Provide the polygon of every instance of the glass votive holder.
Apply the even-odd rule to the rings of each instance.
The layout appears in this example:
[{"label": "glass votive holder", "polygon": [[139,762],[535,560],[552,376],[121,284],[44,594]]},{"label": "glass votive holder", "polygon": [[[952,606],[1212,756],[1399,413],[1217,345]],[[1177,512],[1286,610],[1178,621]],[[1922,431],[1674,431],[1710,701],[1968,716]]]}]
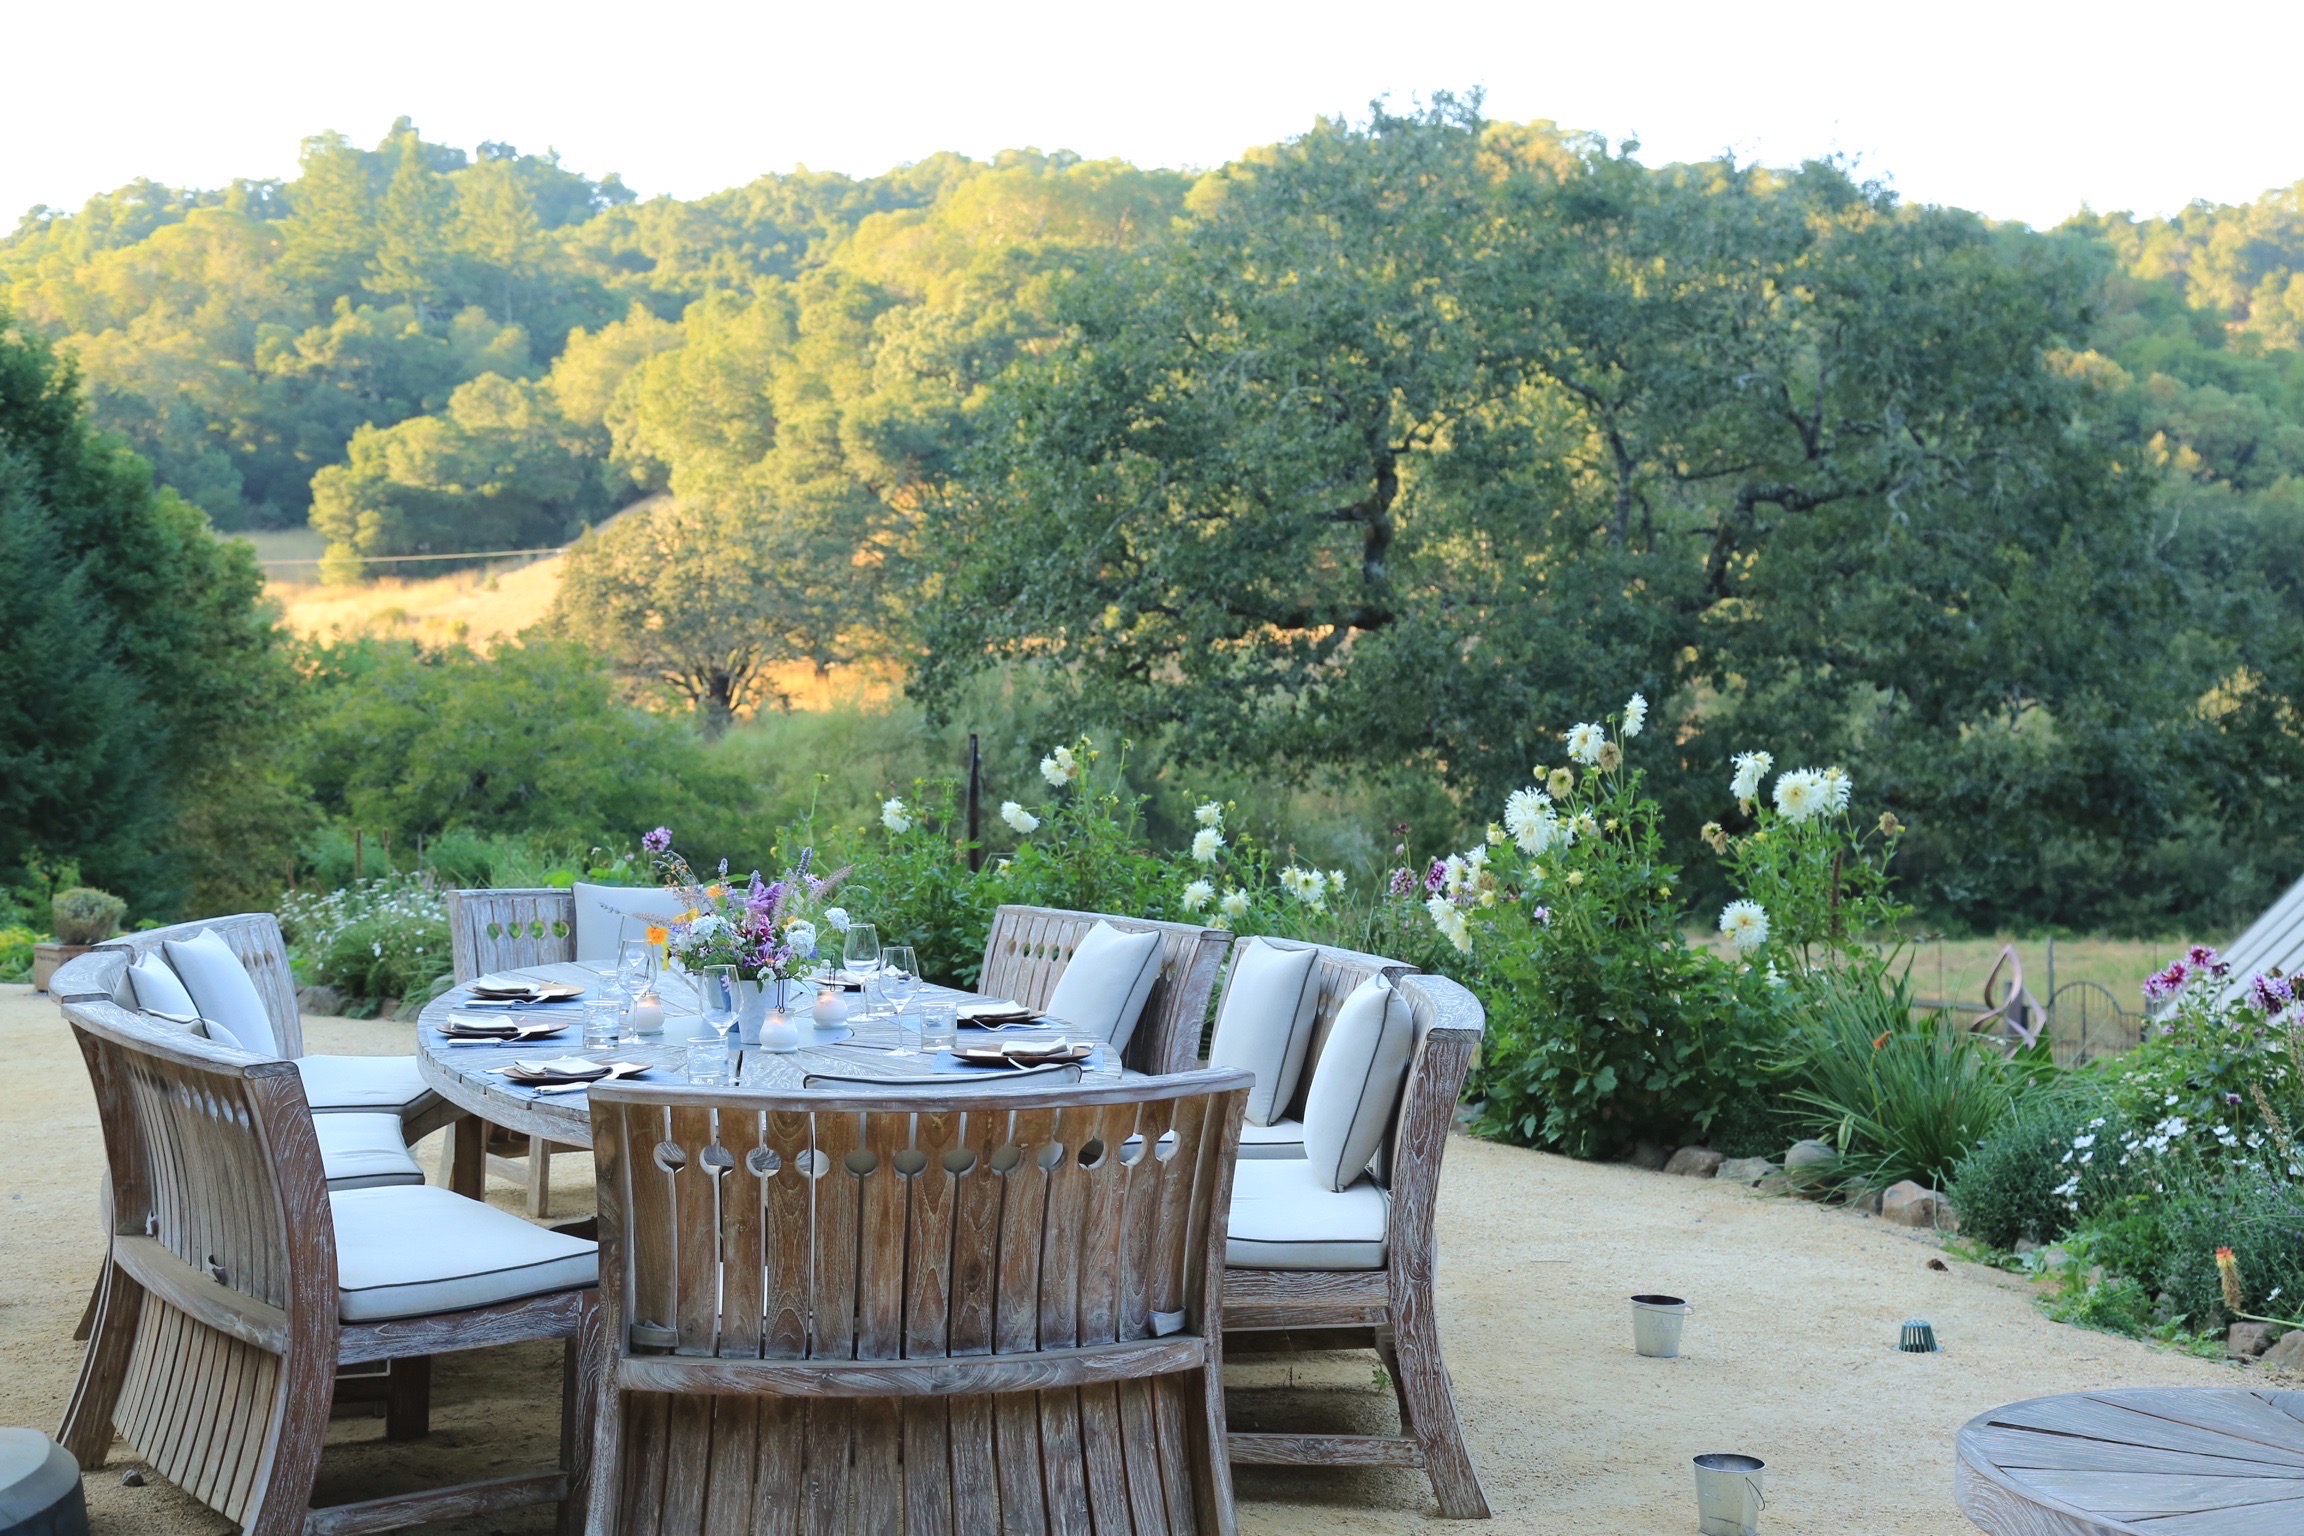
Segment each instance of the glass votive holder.
[{"label": "glass votive holder", "polygon": [[688,1082],[698,1085],[718,1085],[728,1081],[729,1053],[724,1040],[714,1037],[691,1040],[686,1047],[685,1065]]},{"label": "glass votive holder", "polygon": [[621,1002],[597,1002],[585,1008],[583,1041],[587,1048],[611,1048],[618,1044],[624,1023],[625,1009]]},{"label": "glass votive holder", "polygon": [[921,1051],[928,1054],[955,1049],[957,1024],[956,1003],[946,999],[923,998],[915,1006],[919,1022]]}]

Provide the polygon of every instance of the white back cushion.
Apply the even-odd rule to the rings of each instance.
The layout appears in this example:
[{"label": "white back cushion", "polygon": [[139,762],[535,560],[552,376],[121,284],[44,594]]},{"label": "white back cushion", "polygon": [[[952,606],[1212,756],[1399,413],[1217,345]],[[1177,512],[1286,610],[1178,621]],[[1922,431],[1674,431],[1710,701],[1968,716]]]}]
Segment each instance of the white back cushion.
[{"label": "white back cushion", "polygon": [[190,996],[199,1016],[208,1022],[210,1037],[263,1057],[278,1058],[281,1052],[263,999],[239,958],[213,929],[205,929],[191,941],[165,940],[168,961]]},{"label": "white back cushion", "polygon": [[1231,972],[1210,1047],[1210,1066],[1245,1068],[1256,1077],[1245,1109],[1248,1122],[1266,1126],[1285,1111],[1295,1093],[1310,1042],[1318,1001],[1317,948],[1285,947],[1252,937],[1235,949]]},{"label": "white back cushion", "polygon": [[130,963],[129,972],[132,979],[137,1008],[141,1011],[177,1021],[198,1019],[198,1008],[180,979],[159,954],[148,954]]},{"label": "white back cushion", "polygon": [[1063,1023],[1068,1032],[1105,1040],[1117,1051],[1124,1049],[1137,1024],[1159,970],[1161,935],[1156,931],[1129,934],[1099,920],[1077,946],[1045,1006],[1045,1014]]},{"label": "white back cushion", "polygon": [[666,925],[689,909],[687,899],[667,888],[602,886],[578,882],[573,886],[575,911],[574,960],[592,967],[614,963],[621,939],[643,939],[648,925]]},{"label": "white back cushion", "polygon": [[1379,1148],[1403,1084],[1414,1041],[1414,1026],[1409,1004],[1381,974],[1362,983],[1342,1004],[1316,1065],[1304,1112],[1305,1153],[1314,1173],[1328,1189],[1347,1189],[1368,1167]]}]

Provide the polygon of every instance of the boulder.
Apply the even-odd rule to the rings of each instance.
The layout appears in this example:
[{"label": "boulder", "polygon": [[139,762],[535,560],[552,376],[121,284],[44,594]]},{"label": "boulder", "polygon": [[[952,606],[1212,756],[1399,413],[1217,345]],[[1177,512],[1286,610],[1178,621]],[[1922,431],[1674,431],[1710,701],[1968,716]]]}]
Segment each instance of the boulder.
[{"label": "boulder", "polygon": [[1651,1171],[1663,1171],[1671,1155],[1668,1149],[1659,1144],[1644,1141],[1635,1143],[1626,1150],[1622,1160],[1635,1166]]},{"label": "boulder", "polygon": [[2041,1250],[2042,1245],[2030,1237],[2019,1236],[2016,1240],[2012,1251],[2018,1255],[2022,1255]]},{"label": "boulder", "polygon": [[346,1002],[340,989],[330,985],[316,984],[300,987],[297,994],[299,1011],[305,1014],[331,1017],[340,1016]]},{"label": "boulder", "polygon": [[1711,1149],[1691,1146],[1676,1150],[1662,1170],[1668,1174],[1706,1179],[1714,1177],[1725,1160],[1724,1155]]},{"label": "boulder", "polygon": [[1780,1171],[1777,1164],[1766,1158],[1726,1158],[1717,1165],[1714,1176],[1721,1180],[1753,1186],[1769,1175]]},{"label": "boulder", "polygon": [[2304,1329],[2287,1331],[2260,1357],[2261,1363],[2271,1369],[2304,1375]]},{"label": "boulder", "polygon": [[2276,1325],[2252,1321],[2239,1321],[2230,1325],[2227,1334],[2226,1351],[2228,1356],[2237,1359],[2251,1359],[2264,1355],[2272,1345],[2278,1330]]},{"label": "boulder", "polygon": [[1957,1221],[1949,1202],[1940,1194],[1908,1179],[1891,1186],[1882,1193],[1881,1213],[1884,1219],[1910,1227],[1940,1230],[1957,1230]]},{"label": "boulder", "polygon": [[1837,1150],[1821,1140],[1803,1139],[1788,1149],[1784,1159],[1784,1175],[1794,1189],[1818,1197],[1824,1195],[1836,1181],[1836,1172],[1840,1159]]}]

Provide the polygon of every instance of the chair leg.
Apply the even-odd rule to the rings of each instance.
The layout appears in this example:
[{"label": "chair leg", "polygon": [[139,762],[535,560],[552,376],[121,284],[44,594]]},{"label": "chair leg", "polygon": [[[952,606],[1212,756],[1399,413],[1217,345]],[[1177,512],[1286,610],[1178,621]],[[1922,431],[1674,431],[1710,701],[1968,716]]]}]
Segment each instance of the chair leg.
[{"label": "chair leg", "polygon": [[589,1294],[577,1332],[566,1342],[563,1390],[561,1464],[568,1474],[568,1494],[560,1504],[557,1529],[559,1536],[578,1536],[587,1529],[594,1469],[598,1462],[594,1439],[599,1403],[603,1397],[607,1363],[603,1350],[602,1317],[596,1292]]},{"label": "chair leg", "polygon": [[85,1342],[91,1337],[99,1311],[105,1279],[105,1269],[101,1266],[93,1284],[82,1315],[72,1335],[74,1342]]},{"label": "chair leg", "polygon": [[463,1115],[453,1121],[447,1129],[442,1158],[442,1175],[444,1183],[453,1192],[471,1199],[485,1199],[486,1126],[477,1116]]},{"label": "chair leg", "polygon": [[419,1439],[428,1434],[432,1359],[423,1355],[392,1359],[389,1363],[385,1403],[385,1439],[395,1441]]},{"label": "chair leg", "polygon": [[[587,1388],[591,1416],[590,1459],[584,1470],[589,1486],[582,1529],[588,1533],[611,1533],[618,1530],[623,1458],[623,1403],[610,1364],[615,1352],[614,1342],[602,1339],[606,1321],[596,1313],[587,1331],[592,1340],[585,1345]],[[574,1417],[574,1408],[564,1408]]]},{"label": "chair leg", "polygon": [[90,1308],[88,1343],[82,1366],[57,1436],[58,1443],[73,1455],[84,1472],[100,1469],[114,1437],[114,1414],[123,1385],[144,1299],[143,1287],[107,1259]]},{"label": "chair leg", "polygon": [[1444,1517],[1462,1519],[1486,1519],[1491,1513],[1466,1448],[1436,1330],[1429,1283],[1411,1287],[1406,1296],[1395,1299],[1391,1330],[1396,1382],[1405,1407],[1406,1428],[1421,1447],[1434,1492]]},{"label": "chair leg", "polygon": [[549,1215],[551,1142],[543,1136],[531,1136],[528,1140],[527,1165],[527,1203],[529,1216],[533,1219],[543,1219]]},{"label": "chair leg", "polygon": [[1389,1326],[1374,1329],[1374,1346],[1395,1394],[1404,1431],[1414,1436],[1414,1409],[1403,1380],[1396,1342]]}]

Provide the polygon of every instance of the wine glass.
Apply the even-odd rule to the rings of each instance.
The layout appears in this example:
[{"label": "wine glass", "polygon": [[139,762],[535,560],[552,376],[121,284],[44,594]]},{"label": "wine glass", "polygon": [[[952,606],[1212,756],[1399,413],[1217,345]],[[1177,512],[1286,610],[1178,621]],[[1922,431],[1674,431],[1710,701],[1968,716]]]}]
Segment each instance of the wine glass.
[{"label": "wine glass", "polygon": [[656,947],[644,939],[624,939],[619,942],[617,968],[622,985],[627,994],[634,997],[647,990],[656,973]]},{"label": "wine glass", "polygon": [[737,1018],[735,995],[736,966],[728,964],[703,966],[699,980],[700,1011],[703,1021],[720,1039],[723,1045]]},{"label": "wine glass", "polygon": [[906,1037],[908,1006],[921,989],[913,947],[905,945],[890,945],[881,950],[881,987],[891,1005],[895,1032],[895,1043],[888,1054],[903,1055],[911,1053]]},{"label": "wine glass", "polygon": [[865,984],[865,1009],[861,1017],[868,1020],[873,1016],[872,987],[882,962],[881,949],[875,927],[870,923],[852,922],[845,935],[843,945],[843,968]]}]

